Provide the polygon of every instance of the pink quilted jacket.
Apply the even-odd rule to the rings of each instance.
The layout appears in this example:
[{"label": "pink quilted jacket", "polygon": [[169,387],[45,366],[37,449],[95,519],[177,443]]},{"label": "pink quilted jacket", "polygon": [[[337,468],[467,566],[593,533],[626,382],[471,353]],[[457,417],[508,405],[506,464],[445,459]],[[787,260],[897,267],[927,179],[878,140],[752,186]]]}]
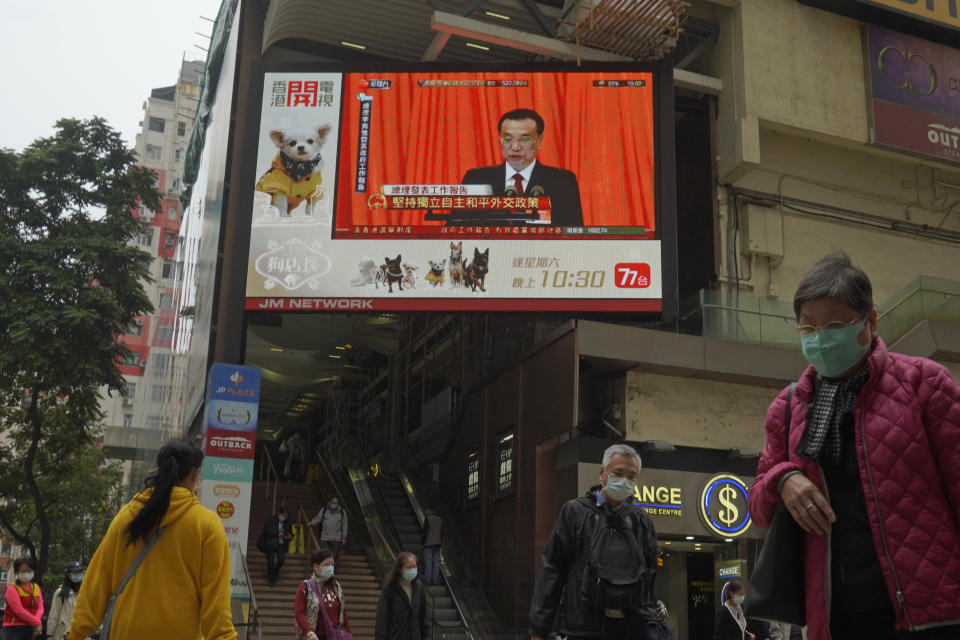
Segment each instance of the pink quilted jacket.
[{"label": "pink quilted jacket", "polygon": [[[890,597],[897,614],[897,628],[916,630],[947,624],[960,624],[960,387],[944,367],[930,360],[888,352],[878,337],[868,361],[870,378],[861,390],[857,405],[855,437],[862,486],[866,500],[873,538]],[[782,391],[767,410],[766,441],[758,466],[756,479],[749,493],[749,510],[756,525],[768,528],[779,498],[778,485],[785,472],[800,470],[826,494],[819,463],[796,456],[795,452],[802,439],[814,390],[815,370],[809,366],[797,383],[792,403],[789,460],[784,461],[784,422],[788,388]],[[829,537],[806,533],[805,541],[807,640],[829,639],[830,594],[827,573]]]}]

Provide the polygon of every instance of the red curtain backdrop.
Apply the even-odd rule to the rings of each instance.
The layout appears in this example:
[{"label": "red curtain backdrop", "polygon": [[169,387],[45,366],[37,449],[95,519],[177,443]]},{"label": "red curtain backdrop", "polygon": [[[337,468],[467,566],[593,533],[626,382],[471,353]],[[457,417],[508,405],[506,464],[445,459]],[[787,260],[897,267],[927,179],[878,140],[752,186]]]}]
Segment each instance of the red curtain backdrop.
[{"label": "red curtain backdrop", "polygon": [[[504,112],[518,108],[533,108],[545,119],[544,141],[536,160],[541,163],[574,171],[579,181],[585,226],[655,227],[654,199],[653,88],[650,73],[571,73],[468,73],[346,74],[338,172],[336,228],[343,229],[366,225],[408,225],[443,224],[423,220],[423,211],[390,211],[368,209],[367,198],[380,191],[383,184],[458,184],[467,169],[503,163],[496,123]],[[355,193],[361,103],[357,96],[362,92],[372,97],[366,193]],[[418,81],[528,81],[528,87],[419,87]],[[645,87],[594,87],[594,81],[645,81]],[[391,81],[391,89],[370,89],[368,83],[372,79]]]}]

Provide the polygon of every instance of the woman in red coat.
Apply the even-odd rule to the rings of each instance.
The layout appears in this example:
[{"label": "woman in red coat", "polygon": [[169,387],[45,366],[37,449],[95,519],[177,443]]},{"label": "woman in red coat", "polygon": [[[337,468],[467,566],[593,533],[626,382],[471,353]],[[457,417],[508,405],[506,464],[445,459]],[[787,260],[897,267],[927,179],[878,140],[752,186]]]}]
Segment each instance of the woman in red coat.
[{"label": "woman in red coat", "polygon": [[323,548],[313,553],[312,560],[314,575],[302,583],[298,589],[295,598],[295,615],[298,634],[305,640],[315,640],[332,636],[339,638],[343,637],[342,630],[352,634],[344,604],[344,598],[341,586],[334,576],[335,568],[333,554],[329,549]]}]

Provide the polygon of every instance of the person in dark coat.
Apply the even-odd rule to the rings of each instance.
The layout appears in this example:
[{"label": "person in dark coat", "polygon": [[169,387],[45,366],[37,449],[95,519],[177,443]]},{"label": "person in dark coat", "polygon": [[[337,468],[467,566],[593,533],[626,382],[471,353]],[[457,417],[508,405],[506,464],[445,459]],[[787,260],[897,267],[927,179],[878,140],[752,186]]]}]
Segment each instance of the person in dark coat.
[{"label": "person in dark coat", "polygon": [[[562,508],[542,554],[541,566],[531,603],[530,616],[530,640],[545,640],[552,634],[584,640],[656,640],[658,632],[654,583],[657,563],[657,542],[654,526],[648,514],[634,499],[641,462],[636,450],[626,444],[614,444],[604,452],[599,475],[600,485],[592,487],[584,497],[567,501]],[[636,543],[634,551],[614,557],[609,555],[602,560],[609,566],[642,566],[642,580],[636,587],[640,594],[639,605],[625,610],[600,608],[587,603],[581,596],[581,579],[593,553],[591,543],[601,517],[606,522],[617,521],[629,524]]]},{"label": "person in dark coat", "polygon": [[277,514],[270,517],[266,520],[258,542],[258,548],[266,555],[268,579],[270,586],[275,586],[280,568],[283,566],[289,543],[293,538],[291,524],[285,507],[281,506]]},{"label": "person in dark coat", "polygon": [[745,589],[743,583],[736,581],[732,581],[725,584],[722,590],[723,605],[716,615],[714,631],[712,636],[713,640],[755,640],[755,634],[747,629],[748,622],[741,607],[745,597]]},{"label": "person in dark coat", "polygon": [[375,628],[375,640],[426,640],[429,636],[429,628],[426,618],[426,608],[425,587],[417,576],[417,559],[414,554],[404,551],[397,555],[393,567],[385,578],[377,609]]}]

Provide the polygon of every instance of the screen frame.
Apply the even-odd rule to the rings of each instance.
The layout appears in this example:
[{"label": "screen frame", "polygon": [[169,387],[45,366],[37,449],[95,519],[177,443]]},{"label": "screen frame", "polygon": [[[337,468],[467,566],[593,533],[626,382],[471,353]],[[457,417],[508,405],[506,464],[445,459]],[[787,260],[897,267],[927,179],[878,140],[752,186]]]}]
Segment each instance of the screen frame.
[{"label": "screen frame", "polygon": [[[454,73],[575,73],[598,72],[652,73],[654,118],[653,122],[655,238],[660,241],[661,263],[661,311],[641,314],[673,318],[677,317],[679,304],[678,280],[677,211],[673,66],[665,62],[585,62],[581,63],[547,62],[531,64],[503,63],[432,63],[389,61],[311,62],[271,62],[259,60],[252,64],[247,105],[247,126],[240,134],[245,149],[255,151],[245,154],[240,169],[241,178],[237,193],[242,203],[253,202],[256,179],[256,154],[260,133],[260,117],[263,107],[263,87],[267,73]],[[249,227],[252,221],[252,212],[241,206],[241,214],[234,223]],[[239,282],[237,289],[243,291],[248,273],[245,262],[235,275]],[[630,310],[617,311],[605,309],[595,313],[610,314],[622,313],[636,315],[641,312]],[[551,314],[574,315],[593,315],[582,311],[572,312],[550,311]],[[343,125],[338,130],[338,149],[343,140]],[[340,156],[338,152],[335,173],[340,176]],[[341,114],[346,95],[341,94]],[[333,206],[335,212],[337,205],[335,192]]]}]

